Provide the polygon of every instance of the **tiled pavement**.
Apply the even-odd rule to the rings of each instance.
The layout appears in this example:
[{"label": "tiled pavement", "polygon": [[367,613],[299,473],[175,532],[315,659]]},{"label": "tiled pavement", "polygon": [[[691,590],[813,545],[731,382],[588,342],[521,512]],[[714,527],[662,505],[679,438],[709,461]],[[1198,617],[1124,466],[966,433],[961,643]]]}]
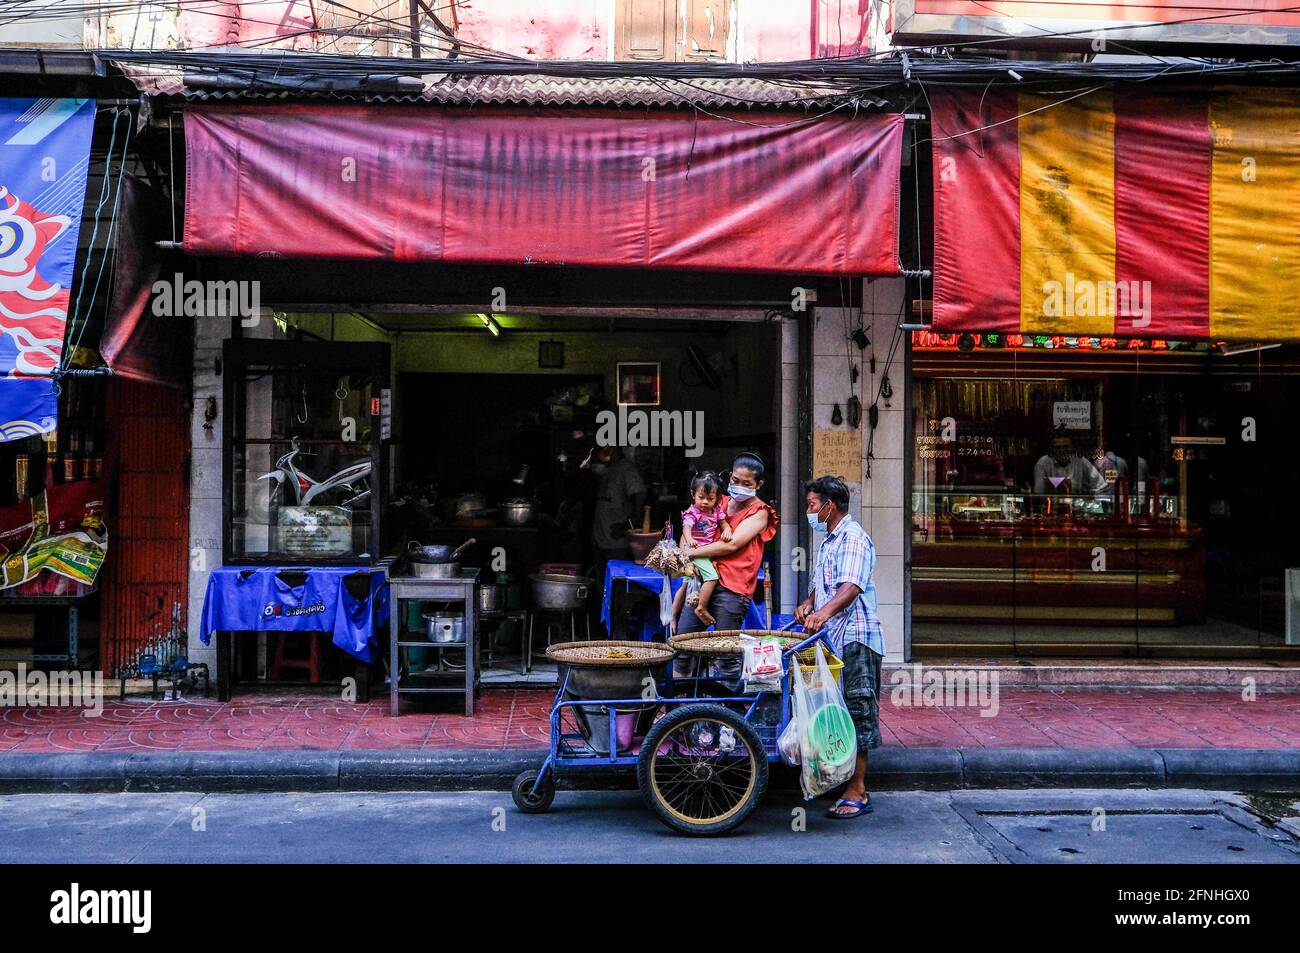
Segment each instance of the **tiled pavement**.
[{"label": "tiled pavement", "polygon": [[[111,701],[97,719],[76,708],[0,708],[0,752],[301,749],[509,749],[545,747],[551,692],[540,690],[488,690],[483,693],[473,719],[449,710],[412,710],[398,718],[390,718],[386,699],[357,706],[306,694],[245,694],[226,704],[200,698],[181,702]],[[914,747],[1208,748],[1300,748],[1300,693],[1264,693],[1249,702],[1230,692],[1126,690],[1062,690],[1004,691],[995,717],[982,717],[976,708],[896,707],[886,698],[882,718],[886,744]]]}]

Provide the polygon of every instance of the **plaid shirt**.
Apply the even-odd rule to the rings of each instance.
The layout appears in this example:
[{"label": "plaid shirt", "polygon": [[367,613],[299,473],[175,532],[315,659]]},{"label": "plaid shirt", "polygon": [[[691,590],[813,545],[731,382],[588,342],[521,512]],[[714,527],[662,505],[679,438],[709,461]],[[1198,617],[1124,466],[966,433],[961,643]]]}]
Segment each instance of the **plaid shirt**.
[{"label": "plaid shirt", "polygon": [[873,543],[865,530],[850,516],[846,515],[820,545],[812,578],[812,593],[814,609],[819,610],[830,601],[842,583],[853,583],[862,593],[847,607],[829,620],[825,632],[839,654],[846,642],[860,642],[879,655],[884,655],[883,631],[877,613],[877,597],[872,578],[876,560]]}]

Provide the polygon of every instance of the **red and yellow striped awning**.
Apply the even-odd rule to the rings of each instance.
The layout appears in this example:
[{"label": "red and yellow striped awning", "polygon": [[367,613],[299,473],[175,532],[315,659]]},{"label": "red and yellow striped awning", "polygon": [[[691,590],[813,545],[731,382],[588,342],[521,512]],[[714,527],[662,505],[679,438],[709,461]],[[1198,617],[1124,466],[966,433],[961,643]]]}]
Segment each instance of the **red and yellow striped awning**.
[{"label": "red and yellow striped awning", "polygon": [[1225,88],[1178,95],[1106,89],[1073,98],[983,89],[931,92],[934,146],[935,232],[934,329],[945,331],[993,331],[1079,335],[1258,341],[1300,340],[1300,91]]}]

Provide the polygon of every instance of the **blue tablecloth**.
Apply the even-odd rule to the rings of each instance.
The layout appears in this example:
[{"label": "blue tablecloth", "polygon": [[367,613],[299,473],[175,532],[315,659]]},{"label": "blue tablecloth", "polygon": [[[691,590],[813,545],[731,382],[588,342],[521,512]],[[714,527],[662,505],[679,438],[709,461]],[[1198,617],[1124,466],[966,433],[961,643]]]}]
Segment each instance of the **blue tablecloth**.
[{"label": "blue tablecloth", "polygon": [[[634,586],[648,591],[658,596],[662,588],[662,573],[629,560],[609,560],[606,570],[601,610],[601,619],[608,633],[610,628],[612,597],[615,585],[621,582],[625,592],[631,590]],[[663,628],[659,622],[658,607],[657,602],[647,608],[641,619],[640,640],[647,641],[663,634]],[[766,615],[761,603],[751,602],[742,625],[747,629],[763,629],[766,625]],[[791,620],[791,616],[782,616],[773,614],[773,626],[777,627]],[[684,578],[672,579],[673,593],[684,583]],[[759,590],[762,586],[763,576],[761,568],[758,577]]]},{"label": "blue tablecloth", "polygon": [[[215,631],[332,632],[334,645],[368,664],[377,657],[376,625],[382,631],[388,625],[390,605],[386,569],[368,567],[222,567],[210,573],[201,620],[200,639],[206,645]],[[357,598],[344,585],[345,577],[365,573],[370,579],[365,596]],[[306,574],[301,586],[290,586],[281,574]]]}]

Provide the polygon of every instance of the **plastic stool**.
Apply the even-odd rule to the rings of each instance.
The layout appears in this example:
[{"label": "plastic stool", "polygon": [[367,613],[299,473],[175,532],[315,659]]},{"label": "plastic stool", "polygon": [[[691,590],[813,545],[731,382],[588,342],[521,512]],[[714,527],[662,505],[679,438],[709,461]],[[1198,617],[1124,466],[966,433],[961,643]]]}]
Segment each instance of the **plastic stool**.
[{"label": "plastic stool", "polygon": [[[300,633],[279,633],[274,660],[271,667],[271,680],[280,681],[283,669],[299,669],[308,671],[310,684],[318,684],[321,679],[321,667],[320,636]],[[309,644],[309,650],[306,658],[296,658],[287,656],[285,652],[286,643],[292,638],[306,638]]]}]

